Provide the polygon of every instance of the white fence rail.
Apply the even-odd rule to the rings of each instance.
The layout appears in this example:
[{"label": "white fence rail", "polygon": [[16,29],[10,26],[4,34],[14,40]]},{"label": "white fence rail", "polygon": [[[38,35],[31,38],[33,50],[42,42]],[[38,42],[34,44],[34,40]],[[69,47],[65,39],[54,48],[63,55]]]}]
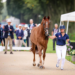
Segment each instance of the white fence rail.
[{"label": "white fence rail", "polygon": [[[30,47],[12,47],[13,50],[30,50],[32,48]],[[0,51],[3,51],[5,48],[5,46],[0,46]],[[8,50],[10,50],[10,47],[7,47]]]}]

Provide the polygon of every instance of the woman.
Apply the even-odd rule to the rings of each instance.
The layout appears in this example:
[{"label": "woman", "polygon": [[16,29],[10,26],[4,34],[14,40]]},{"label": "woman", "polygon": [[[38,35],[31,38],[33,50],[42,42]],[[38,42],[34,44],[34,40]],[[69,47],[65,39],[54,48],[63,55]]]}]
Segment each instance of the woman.
[{"label": "woman", "polygon": [[26,44],[28,33],[27,35],[27,31],[26,28],[27,30],[27,25],[25,25],[24,29],[23,27],[24,35],[23,39]]},{"label": "woman", "polygon": [[1,22],[0,25],[0,42],[2,45],[3,47],[2,37],[3,39],[3,28],[1,26]]},{"label": "woman", "polygon": [[60,32],[58,33],[54,36],[49,36],[50,39],[54,39],[57,38],[57,40],[56,51],[58,59],[57,62],[56,67],[59,67],[59,63],[61,59],[61,54],[62,56],[62,61],[61,66],[61,70],[63,70],[63,67],[65,62],[66,50],[67,49],[66,46],[66,40],[68,44],[69,42],[70,44],[69,37],[65,32],[65,26],[63,25],[61,26],[60,27]]}]

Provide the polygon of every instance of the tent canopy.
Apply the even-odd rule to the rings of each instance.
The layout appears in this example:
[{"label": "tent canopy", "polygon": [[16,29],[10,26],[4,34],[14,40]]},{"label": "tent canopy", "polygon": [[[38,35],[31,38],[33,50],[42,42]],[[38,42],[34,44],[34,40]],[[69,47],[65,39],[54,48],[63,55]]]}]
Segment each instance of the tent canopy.
[{"label": "tent canopy", "polygon": [[74,12],[66,13],[67,14],[62,14],[60,18],[60,26],[62,21],[63,22],[66,21],[67,22],[67,26],[66,33],[68,33],[69,22],[75,22],[75,10]]},{"label": "tent canopy", "polygon": [[61,21],[70,21],[75,22],[75,11],[73,12],[72,12],[64,14],[61,15]]}]

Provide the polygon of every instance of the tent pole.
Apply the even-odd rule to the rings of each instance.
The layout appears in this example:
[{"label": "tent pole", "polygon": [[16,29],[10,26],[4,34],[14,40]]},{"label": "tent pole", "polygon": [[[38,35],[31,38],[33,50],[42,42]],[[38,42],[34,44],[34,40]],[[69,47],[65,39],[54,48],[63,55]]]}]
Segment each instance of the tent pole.
[{"label": "tent pole", "polygon": [[68,34],[69,23],[69,19],[67,22],[67,25],[66,34]]},{"label": "tent pole", "polygon": [[[60,19],[60,23],[59,28],[61,25],[61,16]],[[60,33],[60,28],[59,31]]]}]

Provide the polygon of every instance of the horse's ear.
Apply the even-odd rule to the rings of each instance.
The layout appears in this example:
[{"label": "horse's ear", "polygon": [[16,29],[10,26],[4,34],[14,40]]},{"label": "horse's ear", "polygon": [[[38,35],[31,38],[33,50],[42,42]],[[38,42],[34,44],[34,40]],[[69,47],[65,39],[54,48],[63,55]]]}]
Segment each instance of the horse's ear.
[{"label": "horse's ear", "polygon": [[45,15],[43,19],[44,19],[45,21],[46,17]]},{"label": "horse's ear", "polygon": [[49,19],[50,19],[49,15],[48,18]]}]

